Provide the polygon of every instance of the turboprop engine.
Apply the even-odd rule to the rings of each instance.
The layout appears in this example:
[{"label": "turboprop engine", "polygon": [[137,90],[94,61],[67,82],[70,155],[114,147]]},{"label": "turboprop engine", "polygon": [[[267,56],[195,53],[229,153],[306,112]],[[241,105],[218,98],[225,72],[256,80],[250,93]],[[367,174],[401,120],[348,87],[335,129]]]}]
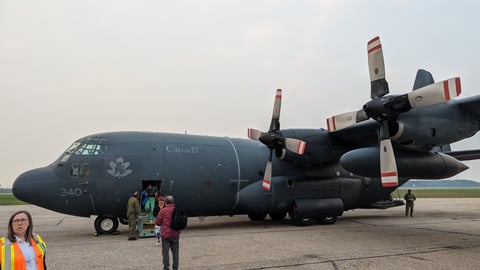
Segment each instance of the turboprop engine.
[{"label": "turboprop engine", "polygon": [[[428,152],[419,152],[411,150],[400,150],[395,152],[396,161],[399,178],[434,179],[438,179],[451,177],[469,168],[458,160],[448,155],[442,153]],[[375,178],[380,174],[380,155],[378,147],[370,147],[368,148],[362,148],[353,150],[346,153],[340,158],[340,163],[342,167],[351,172],[358,175]]]}]

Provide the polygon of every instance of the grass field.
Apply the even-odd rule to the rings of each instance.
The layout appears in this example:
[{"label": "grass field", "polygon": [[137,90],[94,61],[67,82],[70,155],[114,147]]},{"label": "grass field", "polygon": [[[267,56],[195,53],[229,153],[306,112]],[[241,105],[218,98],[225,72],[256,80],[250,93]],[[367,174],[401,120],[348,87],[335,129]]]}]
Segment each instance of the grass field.
[{"label": "grass field", "polygon": [[[436,188],[432,189],[420,188],[411,188],[412,192],[415,195],[417,199],[420,198],[480,198],[480,188]],[[391,194],[394,197],[398,197],[402,198],[406,194],[408,189],[406,187],[405,189],[401,188]]]},{"label": "grass field", "polygon": [[0,206],[3,205],[25,205],[28,204],[24,202],[17,199],[12,195],[14,194],[5,193],[1,193],[0,196]]}]

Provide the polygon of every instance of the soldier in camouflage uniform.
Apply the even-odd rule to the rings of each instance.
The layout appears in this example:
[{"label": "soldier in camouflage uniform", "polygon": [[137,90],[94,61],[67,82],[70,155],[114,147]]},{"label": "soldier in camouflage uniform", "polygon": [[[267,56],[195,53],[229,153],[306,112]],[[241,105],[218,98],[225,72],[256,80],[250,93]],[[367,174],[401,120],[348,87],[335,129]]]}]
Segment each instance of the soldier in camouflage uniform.
[{"label": "soldier in camouflage uniform", "polygon": [[135,233],[136,224],[136,220],[138,216],[140,213],[140,206],[138,198],[139,194],[136,190],[131,197],[129,199],[127,205],[127,215],[129,227],[129,235],[128,240],[137,240]]},{"label": "soldier in camouflage uniform", "polygon": [[410,188],[406,194],[405,194],[404,198],[406,202],[405,216],[411,215],[409,216],[412,217],[413,217],[413,214],[414,202],[416,199],[415,195],[412,193],[411,192]]}]

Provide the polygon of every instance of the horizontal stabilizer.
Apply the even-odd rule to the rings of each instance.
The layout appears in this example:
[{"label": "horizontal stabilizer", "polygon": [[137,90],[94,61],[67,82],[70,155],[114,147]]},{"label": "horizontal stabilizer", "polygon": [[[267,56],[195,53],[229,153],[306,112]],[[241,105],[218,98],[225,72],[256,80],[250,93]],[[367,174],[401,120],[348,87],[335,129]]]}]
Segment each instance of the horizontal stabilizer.
[{"label": "horizontal stabilizer", "polygon": [[444,152],[444,154],[446,154],[455,158],[455,159],[463,161],[468,160],[473,160],[480,159],[480,149],[476,149],[478,150],[470,150],[460,151]]}]

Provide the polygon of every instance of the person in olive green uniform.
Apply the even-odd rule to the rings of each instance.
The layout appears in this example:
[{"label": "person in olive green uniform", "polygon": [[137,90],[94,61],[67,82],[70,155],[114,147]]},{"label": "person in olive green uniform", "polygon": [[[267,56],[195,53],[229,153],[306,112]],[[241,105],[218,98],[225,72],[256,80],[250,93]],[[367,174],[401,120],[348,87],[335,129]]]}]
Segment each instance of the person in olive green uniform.
[{"label": "person in olive green uniform", "polygon": [[406,216],[410,215],[410,217],[413,217],[413,214],[414,202],[416,199],[415,195],[412,193],[410,189],[409,189],[407,193],[405,194],[404,198],[406,202],[406,206],[405,215]]},{"label": "person in olive green uniform", "polygon": [[135,233],[136,224],[136,220],[138,216],[140,213],[140,206],[138,198],[139,194],[136,190],[131,197],[129,199],[127,205],[127,215],[129,227],[129,233],[128,240],[137,240]]}]

